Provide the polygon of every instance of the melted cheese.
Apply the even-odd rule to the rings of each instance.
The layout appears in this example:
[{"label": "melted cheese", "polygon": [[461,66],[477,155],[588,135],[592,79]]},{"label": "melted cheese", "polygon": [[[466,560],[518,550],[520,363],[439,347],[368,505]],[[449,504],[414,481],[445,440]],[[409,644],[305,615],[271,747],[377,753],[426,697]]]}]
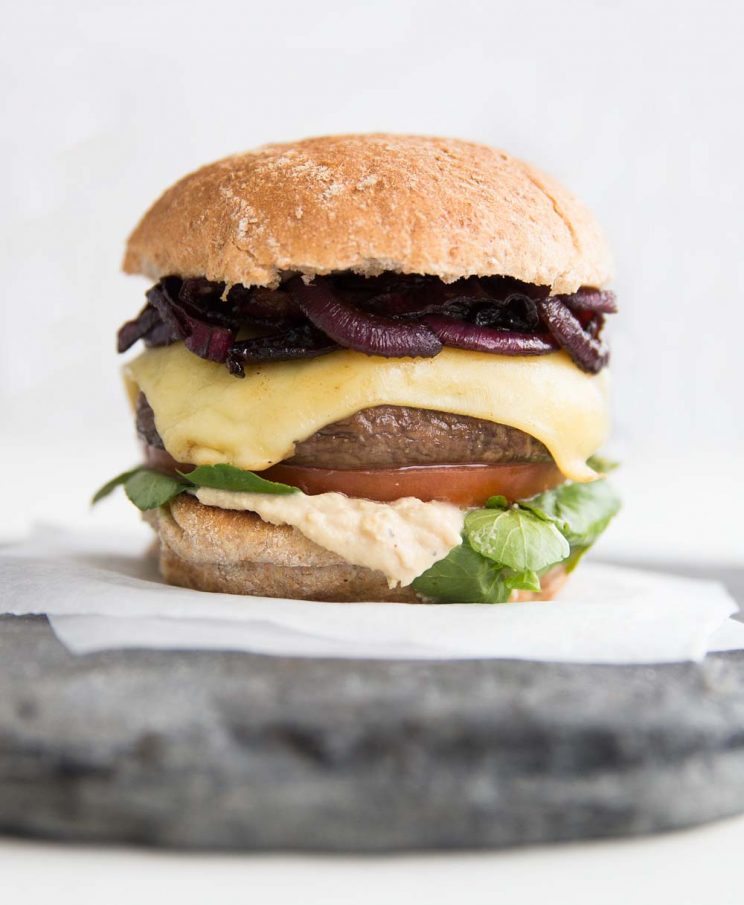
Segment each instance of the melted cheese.
[{"label": "melted cheese", "polygon": [[200,487],[194,493],[201,503],[225,509],[248,510],[256,513],[265,521],[275,525],[292,525],[309,539],[353,564],[382,572],[391,588],[400,585],[406,586],[460,543],[464,520],[464,511],[453,505],[441,502],[424,502],[412,497],[402,498],[390,504],[351,498],[336,492],[308,496],[304,492],[285,495],[233,492]]},{"label": "melted cheese", "polygon": [[311,436],[322,427],[369,407],[388,404],[444,411],[502,423],[522,430],[545,443],[565,477],[577,481],[592,481],[597,475],[585,462],[604,442],[608,431],[607,370],[594,377],[579,370],[563,352],[533,357],[510,357],[447,348],[431,359],[386,359],[343,350],[313,359],[272,363],[247,369],[244,380],[231,376],[225,366],[200,359],[180,344],[145,351],[124,368],[133,395],[139,387],[154,410],[156,426],[167,451],[178,461],[196,464],[229,463],[246,470],[261,470],[292,455],[294,444]]}]

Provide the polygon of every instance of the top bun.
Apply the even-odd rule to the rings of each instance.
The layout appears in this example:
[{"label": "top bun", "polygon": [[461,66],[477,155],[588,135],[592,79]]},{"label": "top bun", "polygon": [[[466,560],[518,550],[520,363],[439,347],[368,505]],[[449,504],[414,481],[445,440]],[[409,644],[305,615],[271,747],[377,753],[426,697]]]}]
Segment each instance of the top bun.
[{"label": "top bun", "polygon": [[452,139],[382,134],[319,137],[265,147],[233,156],[204,167],[176,182],[147,212],[129,239],[123,266],[126,272],[143,274],[155,280],[170,274],[245,285],[276,286],[289,271],[311,276],[346,270],[373,276],[384,271],[433,275],[449,282],[466,276],[506,275],[531,284],[549,285],[554,293],[574,292],[581,286],[601,287],[612,275],[611,257],[596,221],[584,205],[555,181],[505,152],[484,145]]}]

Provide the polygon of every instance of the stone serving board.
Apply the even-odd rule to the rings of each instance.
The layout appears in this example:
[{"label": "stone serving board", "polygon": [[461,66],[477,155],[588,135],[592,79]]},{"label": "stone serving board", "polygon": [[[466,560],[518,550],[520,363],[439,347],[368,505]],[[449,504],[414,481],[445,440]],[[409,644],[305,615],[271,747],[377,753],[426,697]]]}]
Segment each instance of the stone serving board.
[{"label": "stone serving board", "polygon": [[[44,618],[1,617],[0,622],[0,832],[73,841],[120,842],[183,848],[250,850],[385,851],[500,847],[527,843],[644,833],[683,827],[744,811],[744,652],[710,656],[703,663],[644,667],[575,666],[506,661],[411,662],[286,659],[237,653],[124,651],[73,657],[56,640]],[[744,569],[721,576],[742,600]]]}]

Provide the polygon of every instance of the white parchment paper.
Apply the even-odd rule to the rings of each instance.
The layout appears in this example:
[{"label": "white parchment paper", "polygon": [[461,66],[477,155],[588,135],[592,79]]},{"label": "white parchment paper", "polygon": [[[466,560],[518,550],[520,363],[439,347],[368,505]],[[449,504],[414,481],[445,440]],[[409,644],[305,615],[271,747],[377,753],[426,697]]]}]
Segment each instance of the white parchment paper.
[{"label": "white parchment paper", "polygon": [[556,601],[513,605],[470,605],[335,604],[206,593],[166,586],[159,578],[153,557],[144,555],[146,545],[139,536],[81,533],[39,527],[25,541],[0,548],[0,613],[47,615],[60,640],[75,654],[117,648],[241,650],[283,656],[421,659],[504,658],[583,663],[659,663],[701,659],[708,651],[744,648],[744,625],[729,619],[738,607],[720,584],[601,564],[583,563]]}]

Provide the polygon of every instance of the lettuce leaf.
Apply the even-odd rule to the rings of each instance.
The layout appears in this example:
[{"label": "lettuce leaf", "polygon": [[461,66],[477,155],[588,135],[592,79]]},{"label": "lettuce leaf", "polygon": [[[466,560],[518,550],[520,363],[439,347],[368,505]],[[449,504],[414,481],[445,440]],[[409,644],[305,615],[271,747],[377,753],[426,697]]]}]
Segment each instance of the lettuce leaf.
[{"label": "lettuce leaf", "polygon": [[478,553],[518,573],[526,571],[536,572],[567,558],[570,552],[569,543],[553,522],[543,519],[529,511],[514,506],[506,509],[482,509],[469,512],[465,519],[465,536],[470,546]]},{"label": "lettuce leaf", "polygon": [[179,472],[180,477],[174,477],[148,467],[142,466],[122,473],[103,485],[92,498],[92,504],[99,502],[119,486],[123,486],[127,497],[141,510],[145,511],[163,506],[181,493],[198,486],[202,486],[231,491],[270,493],[284,494],[298,492],[297,488],[282,483],[269,481],[251,472],[244,471],[233,466],[221,464],[212,466],[200,466],[187,474]]},{"label": "lettuce leaf", "polygon": [[113,478],[98,489],[91,500],[91,506],[108,496],[119,486],[125,484],[128,479],[141,470],[141,466],[136,468],[126,471]]},{"label": "lettuce leaf", "polygon": [[505,574],[504,583],[509,590],[524,590],[536,592],[541,590],[540,577],[535,571],[529,570],[522,570],[524,571]]},{"label": "lettuce leaf", "polygon": [[158,508],[164,505],[187,489],[189,485],[182,481],[171,477],[155,470],[142,468],[138,470],[128,478],[124,484],[124,489],[127,496],[140,510],[144,511]]},{"label": "lettuce leaf", "polygon": [[416,592],[437,602],[448,603],[502,603],[507,601],[511,592],[504,582],[502,567],[483,557],[465,542],[459,546],[452,549],[445,558],[435,563],[413,582],[412,586]]},{"label": "lettuce leaf", "polygon": [[594,470],[603,475],[613,471],[619,468],[619,463],[613,460],[599,454],[595,454],[588,458],[587,463]]},{"label": "lettuce leaf", "polygon": [[298,488],[285,484],[267,480],[252,472],[242,470],[227,464],[219,464],[210,466],[199,466],[187,473],[178,472],[193,485],[217,489],[241,492],[287,494],[299,492]]},{"label": "lettuce leaf", "polygon": [[612,518],[619,510],[621,505],[620,499],[608,482],[603,479],[588,484],[568,483],[529,499],[520,502],[520,506],[540,518],[553,523],[572,546],[589,547],[605,529]]}]

